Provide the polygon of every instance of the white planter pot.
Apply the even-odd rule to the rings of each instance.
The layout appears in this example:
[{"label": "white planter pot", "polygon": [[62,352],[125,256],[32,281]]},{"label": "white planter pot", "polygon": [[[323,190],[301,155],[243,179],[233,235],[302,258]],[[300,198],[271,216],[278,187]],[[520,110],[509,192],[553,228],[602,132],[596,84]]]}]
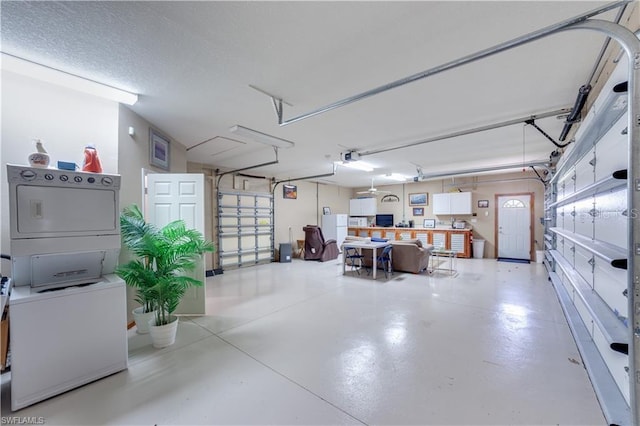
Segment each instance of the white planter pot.
[{"label": "white planter pot", "polygon": [[150,312],[146,313],[143,313],[143,307],[138,307],[132,311],[135,323],[136,323],[137,333],[141,334],[145,334],[149,333],[149,321],[154,318],[155,311]]},{"label": "white planter pot", "polygon": [[178,323],[178,318],[174,317],[173,321],[169,324],[158,326],[154,325],[155,318],[149,321],[149,328],[152,341],[154,348],[163,348],[172,345],[175,341]]}]

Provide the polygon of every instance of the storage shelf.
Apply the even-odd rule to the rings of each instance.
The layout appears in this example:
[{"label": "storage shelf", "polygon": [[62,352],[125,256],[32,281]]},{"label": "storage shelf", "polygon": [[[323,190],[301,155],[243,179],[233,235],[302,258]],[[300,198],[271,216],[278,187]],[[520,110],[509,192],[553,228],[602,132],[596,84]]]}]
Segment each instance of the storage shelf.
[{"label": "storage shelf", "polygon": [[591,239],[587,237],[556,227],[557,228],[550,228],[550,231],[560,235],[608,262],[614,267],[620,269],[627,270],[627,252],[623,249],[609,243]]},{"label": "storage shelf", "polygon": [[631,423],[631,413],[624,397],[617,386],[579,314],[568,293],[561,282],[559,276],[554,272],[550,272],[549,276],[552,282],[577,346],[581,355],[608,424],[614,425],[626,425]]},{"label": "storage shelf", "polygon": [[[624,345],[628,345],[629,340],[628,329],[625,325],[597,294],[591,287],[579,274],[564,258],[557,250],[550,251],[556,265],[560,267],[568,278],[577,294],[582,300],[592,316],[595,325],[601,330],[611,349],[620,352],[619,348]],[[615,349],[611,344],[616,344]]]},{"label": "storage shelf", "polygon": [[[562,199],[550,204],[547,208],[551,208],[564,205],[595,195],[620,188],[625,187],[627,183],[626,176],[626,170],[623,171],[618,171],[610,176],[603,179],[577,191]],[[624,178],[620,177],[615,177],[613,176],[624,175]]]}]

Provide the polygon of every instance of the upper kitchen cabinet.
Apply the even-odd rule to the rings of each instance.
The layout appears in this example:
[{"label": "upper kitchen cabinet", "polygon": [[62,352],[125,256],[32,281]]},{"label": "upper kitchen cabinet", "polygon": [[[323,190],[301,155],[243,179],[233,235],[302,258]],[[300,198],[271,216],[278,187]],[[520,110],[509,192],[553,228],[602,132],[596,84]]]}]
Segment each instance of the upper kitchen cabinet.
[{"label": "upper kitchen cabinet", "polygon": [[349,216],[375,216],[377,213],[377,198],[357,198],[355,199],[350,199],[350,205]]},{"label": "upper kitchen cabinet", "polygon": [[463,215],[472,214],[472,192],[454,192],[452,193],[447,193],[433,194],[432,200],[433,204],[433,211],[434,215],[452,215],[450,214]]}]

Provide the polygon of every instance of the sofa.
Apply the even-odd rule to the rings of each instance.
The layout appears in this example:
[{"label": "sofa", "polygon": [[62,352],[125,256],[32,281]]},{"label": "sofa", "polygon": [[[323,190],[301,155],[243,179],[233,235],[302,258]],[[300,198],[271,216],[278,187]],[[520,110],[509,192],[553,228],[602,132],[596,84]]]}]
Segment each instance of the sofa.
[{"label": "sofa", "polygon": [[391,243],[393,247],[392,252],[392,266],[394,271],[399,271],[408,272],[416,274],[421,272],[427,269],[429,265],[429,257],[433,248],[431,244],[423,245],[421,241],[417,239],[413,239],[409,240],[404,240],[392,241]]},{"label": "sofa", "polygon": [[[423,245],[421,240],[415,239],[407,240],[394,240],[390,241],[393,248],[391,253],[393,270],[417,274],[427,269],[429,265],[429,258],[433,245],[429,244]],[[373,250],[369,249],[361,249],[364,256],[363,262],[366,267],[372,267],[372,254]],[[344,241],[355,240],[365,240],[366,238],[360,237],[348,236]]]}]

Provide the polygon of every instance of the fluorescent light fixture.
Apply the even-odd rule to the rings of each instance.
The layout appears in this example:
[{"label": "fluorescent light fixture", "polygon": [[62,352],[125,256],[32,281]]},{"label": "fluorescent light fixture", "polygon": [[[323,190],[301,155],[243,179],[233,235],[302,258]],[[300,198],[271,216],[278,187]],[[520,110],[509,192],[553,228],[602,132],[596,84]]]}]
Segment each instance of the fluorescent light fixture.
[{"label": "fluorescent light fixture", "polygon": [[238,135],[245,136],[257,142],[269,145],[274,147],[281,148],[290,148],[294,146],[294,142],[283,139],[270,135],[248,128],[238,125],[230,127],[229,131]]},{"label": "fluorescent light fixture", "polygon": [[407,181],[409,178],[406,176],[400,174],[394,173],[388,173],[390,174],[381,175],[381,178],[397,181],[402,182]]},{"label": "fluorescent light fixture", "polygon": [[363,171],[370,172],[374,170],[374,167],[370,164],[363,161],[352,161],[348,162],[342,161],[337,161],[333,163],[337,166],[341,166],[357,170]]},{"label": "fluorescent light fixture", "polygon": [[7,54],[2,52],[1,65],[2,69],[62,87],[97,96],[117,102],[129,105],[136,104],[139,95],[128,92],[90,80],[52,68],[48,67]]}]

